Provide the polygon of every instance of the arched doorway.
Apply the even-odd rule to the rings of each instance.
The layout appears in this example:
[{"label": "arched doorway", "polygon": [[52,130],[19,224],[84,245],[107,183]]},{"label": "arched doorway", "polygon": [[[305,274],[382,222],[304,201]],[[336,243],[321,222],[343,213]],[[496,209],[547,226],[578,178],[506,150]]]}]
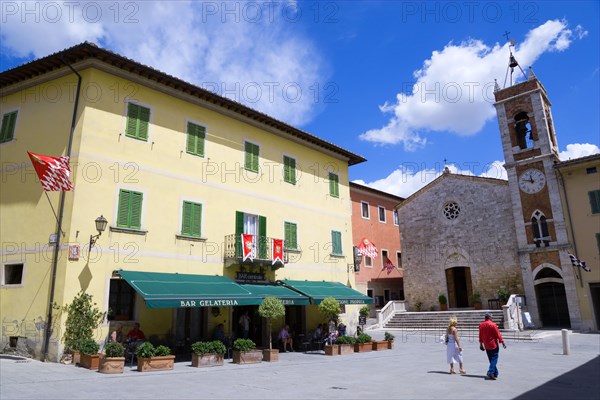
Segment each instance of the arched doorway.
[{"label": "arched doorway", "polygon": [[449,268],[445,270],[448,293],[449,308],[465,308],[469,307],[469,299],[472,293],[471,273],[469,267],[458,266],[456,267]]},{"label": "arched doorway", "polygon": [[538,307],[539,314],[543,327],[570,328],[570,319],[565,289],[562,277],[558,272],[551,268],[545,267],[536,274],[534,282]]}]

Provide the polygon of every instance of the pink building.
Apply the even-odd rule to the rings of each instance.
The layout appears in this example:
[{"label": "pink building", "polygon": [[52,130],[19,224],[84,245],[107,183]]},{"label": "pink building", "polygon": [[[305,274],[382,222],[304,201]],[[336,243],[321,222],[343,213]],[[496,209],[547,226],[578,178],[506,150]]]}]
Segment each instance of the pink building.
[{"label": "pink building", "polygon": [[[354,246],[359,246],[365,238],[377,247],[377,257],[363,257],[360,265],[360,269],[356,274],[356,289],[374,299],[373,307],[378,309],[384,306],[390,300],[404,300],[402,258],[399,227],[397,216],[394,207],[404,199],[400,197],[351,182],[350,187],[350,195],[352,203],[352,229]],[[392,265],[387,264],[389,259]]]}]

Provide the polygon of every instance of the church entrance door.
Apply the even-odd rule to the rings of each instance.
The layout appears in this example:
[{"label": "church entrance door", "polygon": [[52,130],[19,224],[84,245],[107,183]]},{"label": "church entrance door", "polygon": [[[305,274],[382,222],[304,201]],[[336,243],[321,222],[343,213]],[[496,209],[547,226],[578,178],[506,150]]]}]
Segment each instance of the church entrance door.
[{"label": "church entrance door", "polygon": [[570,319],[564,284],[555,282],[548,282],[546,283],[542,283],[535,286],[541,320],[543,327],[570,328]]},{"label": "church entrance door", "polygon": [[449,304],[449,308],[465,308],[469,307],[469,300],[472,289],[470,267],[454,267],[446,270],[446,279],[448,292]]}]

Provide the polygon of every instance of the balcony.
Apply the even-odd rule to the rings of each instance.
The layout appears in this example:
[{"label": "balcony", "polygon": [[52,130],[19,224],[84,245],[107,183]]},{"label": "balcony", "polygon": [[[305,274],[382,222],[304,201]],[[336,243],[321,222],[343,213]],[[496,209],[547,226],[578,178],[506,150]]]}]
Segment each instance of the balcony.
[{"label": "balcony", "polygon": [[[273,242],[276,238],[253,235],[255,250],[255,257],[251,262],[249,259],[242,261],[243,257],[242,252],[242,242],[239,234],[226,235],[224,241],[225,245],[224,258],[225,266],[229,267],[233,265],[240,265],[262,267],[268,266],[273,270],[275,270],[285,266],[279,261],[272,265],[273,257]],[[288,263],[289,259],[288,252],[284,250],[284,263]]]}]

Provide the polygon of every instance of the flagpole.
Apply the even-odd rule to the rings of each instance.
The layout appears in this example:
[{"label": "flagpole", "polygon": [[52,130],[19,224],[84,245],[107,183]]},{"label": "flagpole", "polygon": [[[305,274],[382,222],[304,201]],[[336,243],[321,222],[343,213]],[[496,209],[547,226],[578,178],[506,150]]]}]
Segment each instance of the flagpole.
[{"label": "flagpole", "polygon": [[[63,189],[60,194],[59,207],[59,214],[56,232],[56,241],[53,254],[53,258],[50,293],[48,307],[48,312],[44,343],[44,350],[41,361],[46,361],[48,357],[51,333],[52,329],[52,316],[57,269],[58,257],[60,251],[62,226],[64,210],[65,196],[65,192]],[[66,155],[70,158],[76,120],[82,79],[81,75],[69,64],[68,64],[61,55],[61,61],[77,76],[78,80],[72,118],[68,145]]]}]

